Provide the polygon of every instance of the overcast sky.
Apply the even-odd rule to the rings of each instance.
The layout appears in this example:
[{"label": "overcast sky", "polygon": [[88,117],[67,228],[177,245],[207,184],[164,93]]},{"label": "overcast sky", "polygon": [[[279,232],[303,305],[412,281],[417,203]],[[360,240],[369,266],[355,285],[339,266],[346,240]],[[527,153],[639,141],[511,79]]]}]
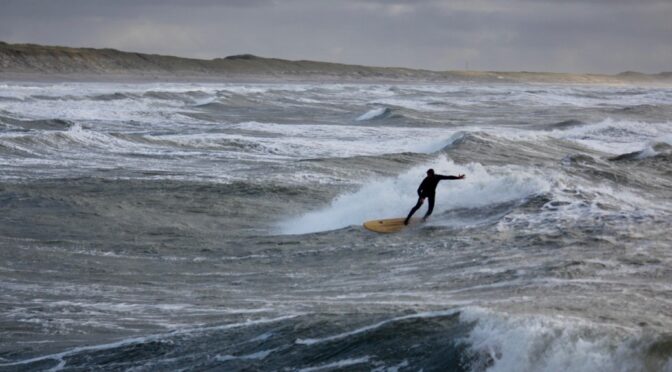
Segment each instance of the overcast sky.
[{"label": "overcast sky", "polygon": [[441,70],[469,69],[474,70],[583,72],[617,73],[628,70],[647,72],[672,71],[672,0],[390,0],[43,0],[0,0],[0,40],[15,43],[31,43],[94,47],[108,47],[122,50],[203,58],[212,58],[245,53],[269,57],[316,60],[382,66],[395,66]]}]

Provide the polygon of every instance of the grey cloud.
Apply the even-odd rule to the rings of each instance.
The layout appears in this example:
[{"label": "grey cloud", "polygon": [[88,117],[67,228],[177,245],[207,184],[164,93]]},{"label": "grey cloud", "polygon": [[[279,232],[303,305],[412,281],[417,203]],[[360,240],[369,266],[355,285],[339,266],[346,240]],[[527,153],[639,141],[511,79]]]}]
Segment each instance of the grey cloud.
[{"label": "grey cloud", "polygon": [[654,0],[636,2],[597,0],[579,1],[521,0],[499,1],[491,0],[449,1],[427,0],[412,1],[354,0],[331,1],[321,0],[243,0],[223,1],[149,0],[145,1],[61,0],[0,0],[0,38],[12,42],[31,42],[79,46],[112,47],[129,50],[209,58],[241,53],[249,53],[280,58],[325,60],[338,62],[437,69],[461,69],[468,61],[472,68],[490,70],[544,70],[578,72],[617,72],[625,70],[643,70],[649,72],[671,70],[669,41],[672,37],[672,3]]},{"label": "grey cloud", "polygon": [[164,10],[177,9],[220,8],[255,8],[274,5],[275,0],[228,0],[224,1],[218,0],[0,0],[0,6],[2,10],[0,17],[4,18],[16,16],[33,17],[63,17],[96,16],[113,17],[139,15],[151,16],[155,14],[161,14]]}]

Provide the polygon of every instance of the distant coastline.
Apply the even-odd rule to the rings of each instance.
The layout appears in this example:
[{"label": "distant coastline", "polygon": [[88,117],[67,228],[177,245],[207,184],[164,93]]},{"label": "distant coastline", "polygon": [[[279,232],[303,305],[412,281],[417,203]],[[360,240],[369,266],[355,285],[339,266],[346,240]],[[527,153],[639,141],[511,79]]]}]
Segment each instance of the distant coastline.
[{"label": "distant coastline", "polygon": [[351,82],[447,82],[518,83],[607,84],[649,84],[672,85],[672,71],[655,74],[646,74],[635,72],[625,72],[617,75],[528,72],[444,71],[435,71],[394,67],[377,67],[301,60],[297,61],[259,57],[247,54],[205,60],[162,55],[127,52],[111,49],[77,48],[28,44],[11,44],[0,42],[0,80],[54,80],[77,81],[97,80],[184,81],[290,81],[313,80]]}]

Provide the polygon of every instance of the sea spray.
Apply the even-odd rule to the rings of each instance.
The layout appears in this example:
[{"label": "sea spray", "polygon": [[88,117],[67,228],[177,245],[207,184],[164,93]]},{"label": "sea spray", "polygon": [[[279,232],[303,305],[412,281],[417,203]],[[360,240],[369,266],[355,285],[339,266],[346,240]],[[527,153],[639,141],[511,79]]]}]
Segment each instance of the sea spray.
[{"label": "sea spray", "polygon": [[549,190],[550,186],[547,180],[541,175],[527,173],[524,169],[506,168],[494,168],[489,170],[479,164],[458,165],[444,156],[439,156],[435,161],[414,167],[397,177],[368,183],[362,186],[357,192],[340,195],[328,207],[320,210],[309,212],[304,215],[281,224],[281,231],[286,234],[299,234],[331,230],[359,224],[366,220],[387,218],[404,217],[417,199],[416,190],[428,168],[434,168],[438,174],[467,174],[466,179],[457,181],[443,181],[439,184],[434,214],[438,215],[450,209],[469,208],[477,208],[500,203],[523,199]]}]

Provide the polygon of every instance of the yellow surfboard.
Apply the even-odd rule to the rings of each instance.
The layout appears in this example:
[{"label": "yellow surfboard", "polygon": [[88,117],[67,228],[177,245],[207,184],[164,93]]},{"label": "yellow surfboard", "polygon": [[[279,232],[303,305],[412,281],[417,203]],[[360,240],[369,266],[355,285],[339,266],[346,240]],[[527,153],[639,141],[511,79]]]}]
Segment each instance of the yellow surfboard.
[{"label": "yellow surfboard", "polygon": [[[398,232],[407,227],[404,223],[405,218],[395,218],[391,219],[384,219],[367,221],[362,224],[367,229],[371,231],[382,233],[389,233]],[[409,225],[418,221],[415,219],[411,219]]]}]

